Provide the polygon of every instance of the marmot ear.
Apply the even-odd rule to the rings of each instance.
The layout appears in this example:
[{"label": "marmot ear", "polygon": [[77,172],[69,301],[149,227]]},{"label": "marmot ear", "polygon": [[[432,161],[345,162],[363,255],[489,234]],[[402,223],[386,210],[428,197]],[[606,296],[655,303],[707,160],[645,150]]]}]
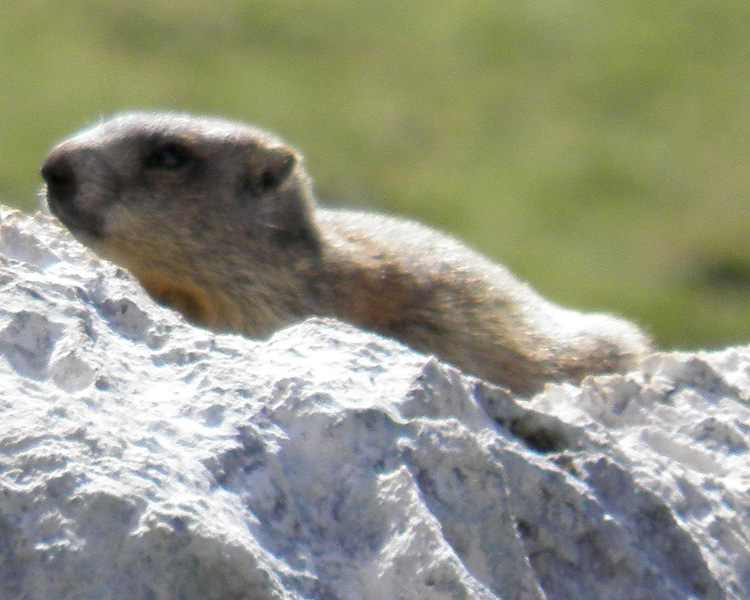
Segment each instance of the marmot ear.
[{"label": "marmot ear", "polygon": [[255,195],[262,195],[274,191],[289,177],[297,162],[297,157],[292,149],[283,146],[275,147],[258,147],[249,159],[246,183],[247,188]]}]

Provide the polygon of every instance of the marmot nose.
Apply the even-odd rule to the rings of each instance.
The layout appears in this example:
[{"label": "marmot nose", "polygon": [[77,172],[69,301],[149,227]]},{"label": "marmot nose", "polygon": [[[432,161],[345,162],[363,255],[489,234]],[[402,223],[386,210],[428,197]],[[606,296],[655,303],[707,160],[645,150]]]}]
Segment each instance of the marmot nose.
[{"label": "marmot nose", "polygon": [[75,196],[77,185],[75,172],[72,163],[67,155],[62,153],[52,153],[44,162],[41,168],[41,174],[47,185],[47,195],[50,200],[63,204],[67,204],[71,202]]}]

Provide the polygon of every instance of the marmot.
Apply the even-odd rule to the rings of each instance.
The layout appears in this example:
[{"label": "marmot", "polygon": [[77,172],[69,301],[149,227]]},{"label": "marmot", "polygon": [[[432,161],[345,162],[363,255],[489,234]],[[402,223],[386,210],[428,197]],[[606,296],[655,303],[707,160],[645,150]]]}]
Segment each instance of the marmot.
[{"label": "marmot", "polygon": [[579,381],[584,375],[627,370],[647,351],[648,343],[636,326],[606,315],[584,315],[551,304],[510,274],[450,237],[413,222],[369,213],[316,207],[310,181],[298,154],[270,133],[231,121],[178,114],[133,112],[118,115],[64,141],[50,152],[42,168],[49,208],[84,245],[130,270],[157,301],[173,307],[194,323],[219,332],[234,332],[263,339],[277,330],[311,316],[334,317],[400,341],[522,395],[533,393],[547,381]]}]

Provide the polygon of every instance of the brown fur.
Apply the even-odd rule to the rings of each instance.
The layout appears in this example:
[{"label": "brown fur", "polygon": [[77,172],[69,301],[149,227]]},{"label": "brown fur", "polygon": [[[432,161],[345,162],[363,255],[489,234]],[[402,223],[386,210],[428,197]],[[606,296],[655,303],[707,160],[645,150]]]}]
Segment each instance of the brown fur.
[{"label": "brown fur", "polygon": [[42,169],[50,208],[81,242],[132,271],[154,298],[179,310],[191,321],[217,331],[231,331],[262,339],[280,328],[313,315],[335,317],[400,340],[418,350],[435,355],[470,372],[524,394],[538,390],[546,381],[579,380],[587,374],[627,370],[648,349],[644,337],[632,324],[603,315],[583,315],[550,304],[500,266],[495,265],[449,237],[415,223],[372,214],[319,208],[314,205],[310,182],[296,154],[273,135],[229,121],[170,114],[128,113],[104,122],[53,148]]}]

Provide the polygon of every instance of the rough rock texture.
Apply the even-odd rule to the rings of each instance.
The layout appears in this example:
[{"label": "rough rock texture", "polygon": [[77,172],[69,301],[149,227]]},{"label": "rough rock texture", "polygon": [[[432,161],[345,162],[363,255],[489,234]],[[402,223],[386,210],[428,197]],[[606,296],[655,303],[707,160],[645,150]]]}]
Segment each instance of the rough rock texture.
[{"label": "rough rock texture", "polygon": [[750,598],[750,349],[737,348],[718,353],[653,355],[638,373],[589,379],[581,387],[551,386],[531,400],[517,398],[389,341],[334,322],[312,320],[281,332],[266,343],[215,335],[187,326],[178,316],[153,304],[123,272],[94,258],[47,219],[5,211],[0,215],[0,378],[0,600],[229,600],[272,598],[357,599],[610,599],[615,600],[744,599]]}]

